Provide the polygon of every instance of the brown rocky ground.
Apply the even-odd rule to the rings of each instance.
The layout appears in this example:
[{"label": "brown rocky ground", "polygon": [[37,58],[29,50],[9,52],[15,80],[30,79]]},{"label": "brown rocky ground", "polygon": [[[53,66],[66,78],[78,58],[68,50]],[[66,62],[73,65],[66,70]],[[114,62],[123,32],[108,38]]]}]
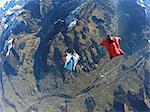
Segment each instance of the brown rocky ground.
[{"label": "brown rocky ground", "polygon": [[[0,106],[3,112],[90,112],[117,111],[115,112],[124,111],[149,111],[149,69],[149,47],[146,43],[140,50],[138,44],[134,53],[128,52],[123,56],[110,60],[105,48],[100,45],[98,38],[105,39],[108,33],[117,34],[119,22],[117,12],[117,2],[109,0],[104,1],[98,0],[88,0],[83,6],[79,8],[78,12],[73,15],[78,21],[76,26],[70,29],[67,29],[66,25],[59,23],[58,19],[66,19],[69,14],[71,15],[70,11],[78,6],[79,0],[71,1],[73,0],[63,1],[59,7],[55,6],[53,1],[41,1],[39,7],[39,14],[41,17],[33,15],[35,9],[27,9],[31,4],[27,4],[24,13],[18,17],[26,20],[31,31],[30,33],[25,33],[23,32],[16,35],[12,35],[8,38],[16,38],[14,49],[8,58],[1,57],[0,64],[0,68],[2,71],[1,77]],[[69,48],[73,48],[80,54],[81,58],[75,72],[66,71],[63,67],[65,60],[65,51]],[[134,42],[137,44],[134,37],[129,39],[131,35],[128,36],[129,45],[123,43],[127,38],[124,32],[121,32],[123,36],[121,46],[126,51],[134,49],[130,49],[130,45]],[[9,74],[6,70],[11,68],[14,72]],[[33,5],[40,3],[38,2],[32,4]],[[135,36],[139,34],[135,32]],[[144,38],[144,35],[140,38]],[[74,75],[74,78],[70,77]]]}]

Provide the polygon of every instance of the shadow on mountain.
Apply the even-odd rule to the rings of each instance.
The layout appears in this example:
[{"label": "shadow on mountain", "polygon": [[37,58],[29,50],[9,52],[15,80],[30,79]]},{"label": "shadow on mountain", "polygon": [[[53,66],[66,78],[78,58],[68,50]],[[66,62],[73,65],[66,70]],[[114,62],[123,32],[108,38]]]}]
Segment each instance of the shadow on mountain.
[{"label": "shadow on mountain", "polygon": [[86,112],[94,112],[94,109],[96,105],[96,103],[93,97],[89,96],[91,97],[87,97],[85,100],[86,110]]},{"label": "shadow on mountain", "polygon": [[53,57],[56,67],[60,73],[63,80],[64,82],[65,80],[64,69],[63,64],[64,66],[64,62],[62,58],[61,51],[57,48],[55,48],[54,53],[54,57]]},{"label": "shadow on mountain", "polygon": [[119,36],[123,37],[122,38],[122,43],[123,47],[122,47],[124,51],[128,54],[134,53],[135,52],[142,48],[146,45],[147,41],[144,39],[142,29],[143,31],[143,27],[144,29],[146,25],[145,18],[145,13],[144,8],[143,8],[137,4],[136,5],[136,0],[122,0],[124,1],[119,1],[118,5],[119,27]]},{"label": "shadow on mountain", "polygon": [[145,92],[147,97],[150,98],[150,68],[149,70],[150,66],[150,53],[147,53],[146,56],[146,61],[144,67],[144,79],[143,84],[144,82]]},{"label": "shadow on mountain", "polygon": [[27,25],[22,21],[17,24],[16,25],[13,30],[12,29],[13,34],[17,35],[21,33],[22,32],[27,33],[31,33],[31,30],[28,25]]},{"label": "shadow on mountain", "polygon": [[97,25],[102,24],[106,21],[105,20],[99,19],[95,16],[93,16],[92,19]]},{"label": "shadow on mountain", "polygon": [[124,103],[127,103],[127,99],[126,94],[124,90],[121,86],[118,86],[118,87],[114,92],[113,94],[115,98],[114,97],[113,105],[113,109],[117,112],[124,112]]},{"label": "shadow on mountain", "polygon": [[134,109],[132,110],[139,111],[145,111],[146,112],[150,111],[150,110],[143,100],[144,99],[141,99],[139,98],[139,94],[135,94],[129,91],[128,90],[127,96],[130,106]]},{"label": "shadow on mountain", "polygon": [[117,112],[125,112],[125,104],[126,104],[130,111],[139,112],[146,112],[150,111],[150,110],[144,101],[144,90],[142,89],[140,89],[138,94],[137,94],[133,92],[129,91],[126,93],[124,89],[120,86],[118,86],[118,87],[114,92],[114,94],[113,94],[115,98],[114,97],[113,107],[114,111]]},{"label": "shadow on mountain", "polygon": [[4,70],[7,75],[16,75],[16,71],[11,65],[11,63],[10,65],[8,61],[5,61],[4,64]]},{"label": "shadow on mountain", "polygon": [[[31,12],[31,14],[33,18],[37,19],[41,19],[40,8],[40,0],[35,0],[37,1],[30,1],[26,6],[25,4],[24,9],[32,11]],[[34,7],[33,8],[33,6],[34,6]]]}]

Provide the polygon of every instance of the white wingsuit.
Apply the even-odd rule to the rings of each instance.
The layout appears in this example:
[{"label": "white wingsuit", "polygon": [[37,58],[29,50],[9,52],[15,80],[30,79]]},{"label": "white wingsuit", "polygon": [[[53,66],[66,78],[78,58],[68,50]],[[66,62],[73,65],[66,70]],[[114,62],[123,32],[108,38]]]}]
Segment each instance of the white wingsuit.
[{"label": "white wingsuit", "polygon": [[75,51],[75,54],[74,52],[72,56],[70,53],[67,53],[66,60],[64,67],[65,69],[68,63],[71,59],[73,57],[74,62],[73,69],[74,71],[77,64],[80,59],[80,57]]}]

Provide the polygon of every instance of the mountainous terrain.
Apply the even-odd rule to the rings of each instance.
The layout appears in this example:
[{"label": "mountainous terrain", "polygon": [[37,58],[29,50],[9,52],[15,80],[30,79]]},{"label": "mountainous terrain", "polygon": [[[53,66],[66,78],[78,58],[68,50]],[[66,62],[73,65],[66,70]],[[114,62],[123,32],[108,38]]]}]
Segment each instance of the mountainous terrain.
[{"label": "mountainous terrain", "polygon": [[[146,112],[150,111],[150,46],[148,40],[150,39],[149,20],[149,0],[145,1],[146,5],[141,1],[131,0],[12,0],[7,2],[0,10],[0,81],[0,112],[106,112],[126,112],[130,111],[137,112]],[[106,49],[100,45],[99,38],[103,40],[106,39],[108,34],[113,35],[117,35],[121,37],[121,47],[125,53],[125,55],[110,60]],[[71,72],[63,68],[64,67],[66,51],[74,49],[80,56],[80,60],[76,67],[75,71]],[[15,39],[9,56],[4,56],[4,49],[6,44],[9,39]]]}]

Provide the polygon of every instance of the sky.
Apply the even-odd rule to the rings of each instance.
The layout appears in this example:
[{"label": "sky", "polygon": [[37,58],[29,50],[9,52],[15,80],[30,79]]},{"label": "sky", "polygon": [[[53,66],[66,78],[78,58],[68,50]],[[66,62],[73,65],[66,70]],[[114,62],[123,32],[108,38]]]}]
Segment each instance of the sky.
[{"label": "sky", "polygon": [[10,0],[0,0],[0,7],[4,7],[2,6],[8,1],[12,1]]}]

